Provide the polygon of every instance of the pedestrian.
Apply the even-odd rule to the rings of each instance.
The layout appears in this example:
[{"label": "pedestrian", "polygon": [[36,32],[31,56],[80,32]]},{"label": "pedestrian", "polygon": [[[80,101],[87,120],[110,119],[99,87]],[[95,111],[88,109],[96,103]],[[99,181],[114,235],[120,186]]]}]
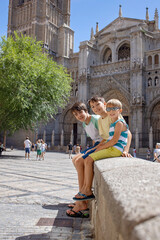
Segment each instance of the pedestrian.
[{"label": "pedestrian", "polygon": [[71,159],[72,158],[73,146],[71,141],[68,145],[68,146],[69,159]]},{"label": "pedestrian", "polygon": [[37,158],[36,159],[40,161],[41,159],[42,149],[41,151],[42,144],[40,139],[38,139],[37,144]]},{"label": "pedestrian", "polygon": [[81,149],[78,143],[76,146],[76,148],[75,153],[78,154],[80,154],[80,151]]},{"label": "pedestrian", "polygon": [[136,157],[136,148],[134,146],[133,151],[133,157],[137,158]]},{"label": "pedestrian", "polygon": [[149,160],[150,160],[151,152],[150,148],[148,146],[146,159]]},{"label": "pedestrian", "polygon": [[30,149],[32,144],[31,141],[30,141],[28,136],[27,136],[25,141],[24,142],[25,156],[25,158],[26,160],[28,155],[28,160],[30,160]]},{"label": "pedestrian", "polygon": [[154,151],[154,160],[153,161],[160,163],[160,143],[156,143],[156,147]]},{"label": "pedestrian", "polygon": [[0,157],[2,154],[2,152],[4,149],[2,142],[0,142]]},{"label": "pedestrian", "polygon": [[75,155],[76,151],[76,144],[74,144],[73,148],[73,152]]},{"label": "pedestrian", "polygon": [[41,139],[42,147],[41,145],[42,154],[41,158],[42,156],[42,160],[44,160],[45,153],[47,148],[47,144],[42,140],[44,139]]},{"label": "pedestrian", "polygon": [[31,148],[31,151],[34,151],[35,150],[35,146],[33,142]]}]

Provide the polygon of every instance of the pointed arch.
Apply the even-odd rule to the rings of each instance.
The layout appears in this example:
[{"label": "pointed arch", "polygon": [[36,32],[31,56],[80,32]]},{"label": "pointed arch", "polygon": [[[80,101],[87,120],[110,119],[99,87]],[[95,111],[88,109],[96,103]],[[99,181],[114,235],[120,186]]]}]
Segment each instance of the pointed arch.
[{"label": "pointed arch", "polygon": [[130,57],[130,42],[128,41],[124,41],[120,43],[117,48],[116,53],[117,51],[118,60],[131,58]]},{"label": "pointed arch", "polygon": [[107,63],[112,62],[112,51],[109,45],[105,45],[102,50],[100,56],[100,61],[104,63]]}]

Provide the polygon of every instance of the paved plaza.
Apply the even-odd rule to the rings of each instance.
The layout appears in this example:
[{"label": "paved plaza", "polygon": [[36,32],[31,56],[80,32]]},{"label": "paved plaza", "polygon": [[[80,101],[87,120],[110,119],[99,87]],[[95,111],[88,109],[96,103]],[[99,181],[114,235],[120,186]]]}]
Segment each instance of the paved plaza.
[{"label": "paved plaza", "polygon": [[65,213],[67,208],[67,204],[72,202],[72,197],[78,192],[77,175],[73,166],[72,161],[68,158],[68,154],[51,152],[47,152],[44,161],[36,161],[36,152],[31,152],[31,160],[24,160],[24,151],[16,150],[9,150],[4,152],[0,159],[0,236],[0,240],[74,240],[86,240],[93,239],[93,234],[89,219],[73,218],[67,217]]}]

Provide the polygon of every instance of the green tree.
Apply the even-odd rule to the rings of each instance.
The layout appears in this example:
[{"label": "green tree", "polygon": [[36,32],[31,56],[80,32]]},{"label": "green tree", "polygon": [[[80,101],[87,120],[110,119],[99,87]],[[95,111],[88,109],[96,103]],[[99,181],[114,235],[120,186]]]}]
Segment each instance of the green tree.
[{"label": "green tree", "polygon": [[12,38],[12,36],[7,38],[3,37],[0,43],[0,131],[8,131],[12,133],[19,129],[23,129],[34,128],[35,124],[40,121],[45,123],[56,114],[59,107],[64,107],[68,100],[70,94],[71,86],[70,88],[71,79],[66,70],[63,66],[59,65],[49,58],[48,54],[42,49],[42,42],[37,42],[34,38],[23,36],[24,35],[19,36],[16,32]]}]

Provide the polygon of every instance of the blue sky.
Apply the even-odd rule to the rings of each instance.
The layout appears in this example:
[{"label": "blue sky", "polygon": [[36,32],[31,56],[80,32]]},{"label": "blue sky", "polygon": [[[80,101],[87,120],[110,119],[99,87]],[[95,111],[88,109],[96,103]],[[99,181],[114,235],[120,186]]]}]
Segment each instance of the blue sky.
[{"label": "blue sky", "polygon": [[[72,31],[73,29],[75,33],[74,40],[74,51],[78,51],[80,42],[85,40],[89,40],[90,36],[91,28],[93,27],[95,33],[96,22],[100,23],[99,24],[99,31],[106,26],[116,18],[118,17],[119,9],[119,5],[122,4],[122,13],[123,17],[136,18],[141,19],[145,19],[146,11],[146,7],[150,8],[149,9],[149,16],[150,20],[154,19],[155,8],[157,8],[160,16],[160,0],[111,0],[113,1],[107,0],[71,0],[71,25]],[[7,31],[8,17],[8,10],[9,0],[0,0],[0,36],[6,35]],[[160,27],[160,20],[159,22],[159,29]]]}]

